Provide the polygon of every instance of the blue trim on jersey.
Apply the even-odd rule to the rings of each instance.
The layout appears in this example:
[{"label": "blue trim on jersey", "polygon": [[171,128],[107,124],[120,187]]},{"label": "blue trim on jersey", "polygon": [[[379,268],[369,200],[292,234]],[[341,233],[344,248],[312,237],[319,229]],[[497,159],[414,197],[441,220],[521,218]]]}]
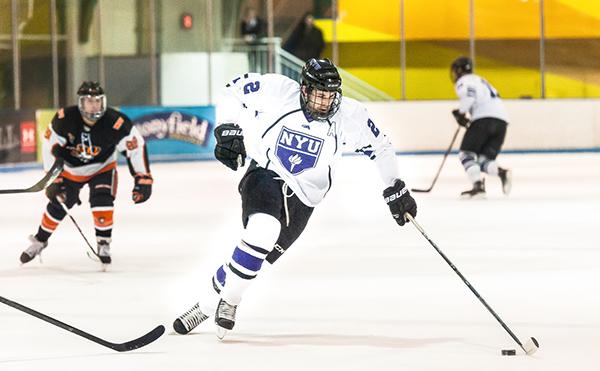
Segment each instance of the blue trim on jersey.
[{"label": "blue trim on jersey", "polygon": [[297,110],[290,111],[283,115],[274,122],[262,135],[261,138],[264,138],[269,131],[275,126],[284,118],[289,115],[297,112],[303,110],[301,109],[295,109]]},{"label": "blue trim on jersey", "polygon": [[245,268],[254,272],[258,272],[261,268],[262,264],[264,260],[255,257],[240,249],[236,246],[232,256],[233,261]]}]

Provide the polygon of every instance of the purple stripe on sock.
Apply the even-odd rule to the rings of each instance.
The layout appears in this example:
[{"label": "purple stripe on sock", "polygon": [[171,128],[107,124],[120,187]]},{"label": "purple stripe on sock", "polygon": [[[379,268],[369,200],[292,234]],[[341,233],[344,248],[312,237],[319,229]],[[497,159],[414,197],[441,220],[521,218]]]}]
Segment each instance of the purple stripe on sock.
[{"label": "purple stripe on sock", "polygon": [[221,285],[221,286],[225,286],[226,273],[225,272],[223,266],[220,266],[215,275],[216,279]]},{"label": "purple stripe on sock", "polygon": [[264,260],[255,257],[251,255],[236,247],[233,254],[232,258],[234,262],[235,262],[241,266],[254,272],[258,272],[260,269]]}]

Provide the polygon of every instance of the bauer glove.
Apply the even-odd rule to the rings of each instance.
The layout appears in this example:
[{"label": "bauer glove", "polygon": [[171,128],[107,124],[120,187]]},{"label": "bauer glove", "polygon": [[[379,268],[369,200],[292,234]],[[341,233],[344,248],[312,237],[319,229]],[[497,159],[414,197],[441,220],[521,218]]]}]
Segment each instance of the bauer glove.
[{"label": "bauer glove", "polygon": [[240,167],[243,167],[245,163],[246,152],[244,143],[242,129],[237,125],[232,123],[220,124],[215,130],[214,133],[217,143],[215,147],[214,154],[217,160],[218,160],[231,169],[235,171]]},{"label": "bauer glove", "polygon": [[404,182],[397,178],[393,186],[389,187],[384,190],[383,195],[385,201],[389,207],[393,217],[399,226],[403,226],[406,222],[404,215],[407,212],[415,218],[417,214],[417,206],[415,201],[406,187]]}]

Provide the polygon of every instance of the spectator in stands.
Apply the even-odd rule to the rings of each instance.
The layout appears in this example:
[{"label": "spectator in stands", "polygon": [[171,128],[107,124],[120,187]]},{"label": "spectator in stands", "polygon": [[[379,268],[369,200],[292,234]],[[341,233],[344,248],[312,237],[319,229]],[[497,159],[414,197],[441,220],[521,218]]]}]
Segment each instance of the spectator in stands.
[{"label": "spectator in stands", "polygon": [[246,8],[244,17],[242,20],[240,30],[241,36],[249,46],[248,55],[249,71],[254,72],[262,72],[262,65],[261,61],[263,56],[258,46],[260,38],[265,37],[265,23],[258,15],[256,9],[249,7]]},{"label": "spectator in stands", "polygon": [[258,15],[257,10],[251,7],[247,7],[245,13],[244,18],[242,19],[240,31],[242,37],[246,42],[251,43],[255,42],[258,39],[265,36],[265,23]]},{"label": "spectator in stands", "polygon": [[324,48],[325,44],[322,32],[314,24],[314,16],[310,13],[306,13],[302,19],[302,22],[295,28],[290,37],[284,46],[285,50],[291,53],[303,61],[306,61],[312,58],[320,58],[322,52]]}]

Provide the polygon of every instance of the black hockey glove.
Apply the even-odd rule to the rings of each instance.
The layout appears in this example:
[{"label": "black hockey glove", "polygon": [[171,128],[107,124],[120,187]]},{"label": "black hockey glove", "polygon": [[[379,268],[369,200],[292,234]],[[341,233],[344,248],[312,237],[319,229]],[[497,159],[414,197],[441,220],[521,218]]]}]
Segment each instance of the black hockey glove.
[{"label": "black hockey glove", "polygon": [[466,116],[465,114],[461,113],[460,112],[458,109],[456,109],[452,111],[452,113],[455,119],[459,125],[464,127],[467,128],[470,126],[470,121]]},{"label": "black hockey glove", "polygon": [[137,204],[142,203],[149,199],[152,193],[152,189],[153,179],[150,175],[137,174],[134,179],[135,179],[135,183],[134,187],[132,191],[132,199],[136,205]]},{"label": "black hockey glove", "polygon": [[58,197],[65,201],[66,197],[67,188],[62,177],[57,177],[54,182],[47,186],[45,190],[46,197],[51,201]]},{"label": "black hockey glove", "polygon": [[76,204],[81,206],[81,201],[79,197],[79,190],[72,187],[68,187],[64,181],[64,177],[57,177],[50,185],[46,187],[45,192],[47,198],[51,201],[57,200],[66,204],[69,208]]},{"label": "black hockey glove", "polygon": [[214,133],[217,143],[214,152],[216,159],[218,160],[228,167],[235,171],[240,167],[243,167],[245,163],[246,152],[243,139],[244,139],[242,130],[238,125],[231,123],[225,123],[227,124],[222,124],[215,128]]},{"label": "black hockey glove", "polygon": [[397,179],[393,186],[386,188],[383,193],[384,200],[388,205],[393,217],[400,226],[403,226],[406,222],[404,215],[407,212],[415,218],[417,214],[417,206],[415,201],[410,194],[403,181]]}]

